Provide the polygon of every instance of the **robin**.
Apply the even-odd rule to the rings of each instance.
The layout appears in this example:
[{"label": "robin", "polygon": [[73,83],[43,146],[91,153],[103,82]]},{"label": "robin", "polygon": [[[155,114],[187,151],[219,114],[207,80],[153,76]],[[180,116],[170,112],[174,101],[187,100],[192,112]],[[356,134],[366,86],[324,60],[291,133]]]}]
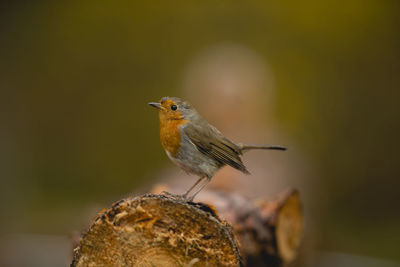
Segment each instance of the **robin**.
[{"label": "robin", "polygon": [[[158,102],[150,102],[149,105],[158,109],[159,113],[160,133],[160,137],[161,143],[166,153],[170,159],[187,173],[199,176],[199,179],[182,196],[191,202],[197,194],[205,187],[217,171],[223,166],[228,165],[246,174],[250,174],[244,165],[240,157],[244,152],[253,149],[263,149],[286,150],[285,147],[273,145],[259,145],[236,143],[232,142],[213,126],[200,116],[190,103],[179,98],[173,97],[164,97]],[[207,180],[188,198],[189,194],[203,179]]]}]

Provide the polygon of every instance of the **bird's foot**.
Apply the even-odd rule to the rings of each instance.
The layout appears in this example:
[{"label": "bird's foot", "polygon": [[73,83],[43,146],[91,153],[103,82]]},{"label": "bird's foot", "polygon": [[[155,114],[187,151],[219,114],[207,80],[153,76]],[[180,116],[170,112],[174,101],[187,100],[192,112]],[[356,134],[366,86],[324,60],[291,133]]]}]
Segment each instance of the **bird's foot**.
[{"label": "bird's foot", "polygon": [[162,191],[161,194],[166,195],[166,196],[181,200],[186,201],[188,201],[188,199],[186,195],[187,194],[180,195],[182,194],[174,194],[166,191]]},{"label": "bird's foot", "polygon": [[195,195],[189,196],[188,197],[188,192],[186,192],[186,193],[179,196],[184,199],[185,199],[185,201],[189,202],[193,202]]},{"label": "bird's foot", "polygon": [[192,196],[188,197],[187,194],[183,194],[179,196],[187,202],[193,202],[194,196]]},{"label": "bird's foot", "polygon": [[194,198],[194,196],[192,196],[188,198],[185,198],[187,202],[193,202]]}]

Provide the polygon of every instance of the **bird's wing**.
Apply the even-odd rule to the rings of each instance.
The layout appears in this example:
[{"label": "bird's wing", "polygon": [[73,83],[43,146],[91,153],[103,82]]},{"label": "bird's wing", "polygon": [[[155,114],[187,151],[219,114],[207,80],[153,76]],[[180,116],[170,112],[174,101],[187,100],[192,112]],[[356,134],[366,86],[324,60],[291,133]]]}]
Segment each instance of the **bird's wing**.
[{"label": "bird's wing", "polygon": [[239,147],[235,144],[226,138],[215,128],[207,123],[201,124],[200,125],[189,123],[183,129],[184,133],[197,148],[201,152],[214,159],[222,165],[229,165],[247,174],[249,174],[240,157],[242,153]]}]

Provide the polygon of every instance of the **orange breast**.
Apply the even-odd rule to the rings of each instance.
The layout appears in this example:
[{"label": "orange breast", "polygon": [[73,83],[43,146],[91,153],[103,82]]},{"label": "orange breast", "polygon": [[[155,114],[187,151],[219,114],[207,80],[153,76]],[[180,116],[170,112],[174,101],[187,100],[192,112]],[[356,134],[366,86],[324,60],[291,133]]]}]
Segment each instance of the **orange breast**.
[{"label": "orange breast", "polygon": [[173,157],[178,152],[181,145],[181,133],[179,127],[180,126],[185,124],[189,121],[187,120],[182,119],[176,120],[167,120],[163,118],[160,118],[160,137],[161,143],[164,149],[167,150]]}]

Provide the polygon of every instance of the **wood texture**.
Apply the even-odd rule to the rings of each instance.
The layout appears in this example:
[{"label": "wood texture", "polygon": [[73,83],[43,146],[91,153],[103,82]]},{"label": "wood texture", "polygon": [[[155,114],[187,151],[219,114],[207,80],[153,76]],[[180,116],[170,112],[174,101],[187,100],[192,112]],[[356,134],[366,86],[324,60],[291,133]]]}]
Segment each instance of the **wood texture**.
[{"label": "wood texture", "polygon": [[206,205],[186,202],[179,197],[149,194],[138,197],[125,199],[114,204],[111,208],[100,213],[94,221],[88,232],[84,234],[79,246],[75,250],[74,260],[70,266],[241,266],[237,243],[229,225],[223,221]]}]

